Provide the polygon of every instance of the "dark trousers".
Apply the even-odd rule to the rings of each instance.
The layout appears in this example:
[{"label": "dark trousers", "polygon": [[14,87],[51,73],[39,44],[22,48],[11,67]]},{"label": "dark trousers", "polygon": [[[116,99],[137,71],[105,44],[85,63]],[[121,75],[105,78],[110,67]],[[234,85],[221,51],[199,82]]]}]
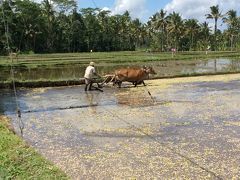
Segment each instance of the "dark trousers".
[{"label": "dark trousers", "polygon": [[92,89],[93,80],[86,78],[85,79],[85,91],[93,90]]}]

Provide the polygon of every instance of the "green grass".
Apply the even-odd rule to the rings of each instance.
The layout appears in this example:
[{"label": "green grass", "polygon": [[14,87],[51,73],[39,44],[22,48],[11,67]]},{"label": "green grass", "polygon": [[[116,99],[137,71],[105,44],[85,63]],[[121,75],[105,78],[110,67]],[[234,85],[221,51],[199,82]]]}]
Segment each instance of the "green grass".
[{"label": "green grass", "polygon": [[[123,51],[125,52],[105,52],[83,53],[69,53],[41,54],[19,55],[18,62],[14,58],[14,66],[20,66],[34,68],[41,66],[54,66],[58,65],[81,64],[88,64],[90,60],[99,63],[117,63],[142,62],[156,61],[177,60],[188,60],[205,59],[223,57],[235,57],[240,58],[240,52],[232,52],[226,51],[214,52],[210,52],[206,55],[204,51],[180,52],[178,52],[173,58],[171,52],[155,53],[150,53],[137,51],[129,52]],[[0,68],[4,66],[10,66],[11,62],[8,57],[0,56]]]},{"label": "green grass", "polygon": [[24,143],[21,138],[14,134],[9,128],[9,123],[7,117],[0,116],[0,179],[21,179],[25,180],[30,179],[69,179],[65,174],[52,164],[39,155],[38,153]]}]

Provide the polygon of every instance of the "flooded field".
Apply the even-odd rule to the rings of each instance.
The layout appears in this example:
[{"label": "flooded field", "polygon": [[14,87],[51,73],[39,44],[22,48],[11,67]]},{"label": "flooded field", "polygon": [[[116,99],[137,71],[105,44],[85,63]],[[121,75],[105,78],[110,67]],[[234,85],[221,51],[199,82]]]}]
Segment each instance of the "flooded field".
[{"label": "flooded field", "polygon": [[[161,77],[177,76],[181,75],[202,74],[206,73],[229,72],[240,72],[240,60],[235,59],[221,58],[216,59],[202,60],[178,60],[162,61],[138,62],[130,63],[132,62],[119,64],[117,63],[101,63],[97,64],[96,68],[100,75],[113,74],[116,69],[124,67],[128,67],[132,66],[139,67],[145,65],[153,66],[157,73],[156,78]],[[26,81],[39,80],[69,80],[83,78],[86,65],[82,64],[77,64],[71,65],[67,65],[45,66],[35,68],[31,68],[21,67],[15,68],[15,76],[16,80]],[[9,79],[9,68],[1,71],[0,81],[5,81]]]},{"label": "flooded field", "polygon": [[[132,88],[132,84],[124,83],[124,88],[105,87],[103,93],[96,91],[84,92],[84,86],[53,88],[21,89],[18,93],[19,101],[22,112],[22,118],[24,125],[23,138],[32,146],[44,156],[49,159],[62,169],[73,179],[152,179],[156,178],[169,179],[240,179],[240,74],[233,75],[209,76],[189,78],[181,78],[146,81],[147,87]],[[2,90],[0,109],[11,118],[16,131],[19,135],[18,122],[14,113],[15,107],[13,94],[7,90]],[[225,60],[217,62],[217,70],[223,69]],[[215,61],[209,61],[207,66],[212,66]],[[149,97],[148,91],[151,92],[153,98]]]}]

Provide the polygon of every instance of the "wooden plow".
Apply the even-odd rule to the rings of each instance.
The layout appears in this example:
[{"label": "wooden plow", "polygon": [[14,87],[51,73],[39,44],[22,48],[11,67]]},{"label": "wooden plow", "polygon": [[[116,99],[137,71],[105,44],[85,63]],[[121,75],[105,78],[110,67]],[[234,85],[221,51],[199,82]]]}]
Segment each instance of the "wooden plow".
[{"label": "wooden plow", "polygon": [[98,85],[96,86],[93,85],[92,87],[93,88],[96,90],[103,92],[102,88],[109,83],[114,81],[115,77],[115,75],[106,75],[104,76],[99,79],[97,79],[99,78],[93,79],[94,83],[92,83]]}]

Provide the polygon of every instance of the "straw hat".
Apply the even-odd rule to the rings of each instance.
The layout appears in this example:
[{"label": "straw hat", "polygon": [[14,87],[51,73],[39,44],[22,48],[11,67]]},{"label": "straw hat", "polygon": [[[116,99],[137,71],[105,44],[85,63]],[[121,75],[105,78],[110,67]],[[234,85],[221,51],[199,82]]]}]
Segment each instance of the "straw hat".
[{"label": "straw hat", "polygon": [[91,63],[88,65],[93,66],[96,64],[94,62],[89,62]]}]

